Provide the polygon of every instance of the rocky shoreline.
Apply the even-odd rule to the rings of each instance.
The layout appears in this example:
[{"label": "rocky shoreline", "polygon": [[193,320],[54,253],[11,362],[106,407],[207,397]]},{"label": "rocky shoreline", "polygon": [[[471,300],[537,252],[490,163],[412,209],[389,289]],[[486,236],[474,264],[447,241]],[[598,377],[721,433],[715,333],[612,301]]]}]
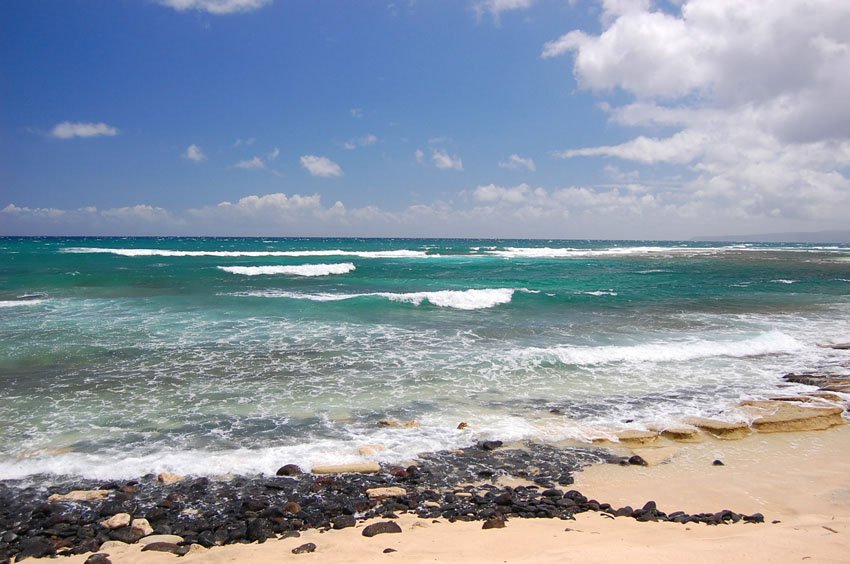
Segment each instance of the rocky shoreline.
[{"label": "rocky shoreline", "polygon": [[[850,391],[850,377],[844,374],[786,374],[785,381],[815,385],[821,389],[805,394],[741,404],[753,416],[746,425],[708,420],[693,421],[681,428],[624,433],[619,442],[634,447],[629,456],[619,456],[599,447],[557,447],[535,443],[504,447],[500,441],[486,441],[464,449],[422,454],[416,464],[405,467],[372,463],[353,468],[335,467],[305,472],[292,464],[282,466],[276,476],[184,477],[166,474],[144,476],[136,480],[115,482],[38,476],[25,481],[0,481],[0,563],[19,561],[25,558],[94,553],[87,561],[91,564],[109,564],[108,549],[116,543],[144,543],[144,549],[180,555],[217,546],[299,536],[301,531],[343,529],[374,518],[384,519],[363,529],[364,536],[402,532],[394,520],[402,513],[411,513],[423,519],[453,521],[483,521],[483,528],[500,528],[510,518],[570,518],[587,511],[637,520],[716,525],[735,523],[762,523],[765,517],[759,513],[744,515],[724,508],[696,514],[661,511],[651,499],[640,508],[616,507],[570,489],[574,473],[589,465],[604,462],[626,465],[647,465],[641,451],[656,441],[695,442],[706,436],[721,439],[739,438],[750,433],[825,429],[842,423],[846,404],[840,395]],[[315,550],[310,542],[296,548],[300,553]]]}]

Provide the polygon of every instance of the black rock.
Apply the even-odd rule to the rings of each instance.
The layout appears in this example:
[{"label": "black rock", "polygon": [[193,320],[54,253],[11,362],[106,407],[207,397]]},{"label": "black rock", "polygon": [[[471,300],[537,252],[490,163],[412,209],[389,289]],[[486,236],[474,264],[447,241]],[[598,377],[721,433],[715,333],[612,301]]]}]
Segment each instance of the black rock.
[{"label": "black rock", "polygon": [[311,553],[315,551],[317,547],[314,543],[305,543],[295,548],[290,551],[294,554],[298,554]]},{"label": "black rock", "polygon": [[384,522],[380,522],[369,525],[363,529],[362,535],[368,537],[372,537],[379,534],[392,533],[400,533],[403,531],[395,521],[385,521]]},{"label": "black rock", "polygon": [[482,529],[490,529],[505,528],[505,520],[500,517],[495,517],[485,521],[483,524]]},{"label": "black rock", "polygon": [[84,564],[113,564],[106,553],[96,553],[91,555],[86,559]]},{"label": "black rock", "polygon": [[109,537],[111,540],[115,540],[131,544],[138,542],[143,536],[143,535],[140,531],[136,530],[129,526],[111,530],[109,533]]},{"label": "black rock", "polygon": [[743,520],[748,523],[764,523],[764,518],[763,514],[759,513],[755,513],[751,515],[746,515],[742,516]]},{"label": "black rock", "polygon": [[140,551],[146,551],[165,552],[181,556],[187,554],[189,550],[189,546],[180,546],[174,543],[164,542],[155,542],[145,545]]},{"label": "black rock", "polygon": [[303,473],[300,467],[294,464],[287,464],[278,469],[276,473],[277,476],[298,476]]},{"label": "black rock", "polygon": [[385,554],[396,552],[397,552],[397,550],[392,548],[385,548],[382,552]]},{"label": "black rock", "polygon": [[493,440],[491,441],[483,441],[479,443],[479,447],[483,450],[488,451],[492,451],[497,449],[503,446],[503,442],[498,440]]},{"label": "black rock", "polygon": [[629,465],[633,465],[648,466],[648,464],[641,456],[637,455],[632,455],[628,460]]},{"label": "black rock", "polygon": [[356,520],[353,516],[349,515],[341,515],[332,520],[333,529],[338,530],[346,528],[356,526]]},{"label": "black rock", "polygon": [[19,544],[18,552],[16,558],[16,562],[29,557],[40,558],[56,555],[56,549],[53,543],[43,537],[32,537],[23,539]]},{"label": "black rock", "polygon": [[717,459],[715,459],[712,463],[713,466],[723,466],[725,465],[721,460]]}]

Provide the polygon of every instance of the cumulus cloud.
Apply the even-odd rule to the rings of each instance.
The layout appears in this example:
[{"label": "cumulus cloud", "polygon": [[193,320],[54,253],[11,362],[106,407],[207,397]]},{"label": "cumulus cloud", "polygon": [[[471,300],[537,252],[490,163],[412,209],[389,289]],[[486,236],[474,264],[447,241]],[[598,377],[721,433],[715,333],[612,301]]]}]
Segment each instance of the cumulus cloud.
[{"label": "cumulus cloud", "polygon": [[49,134],[53,137],[59,139],[86,138],[105,136],[110,137],[117,135],[119,131],[118,129],[105,123],[75,122],[66,121],[55,125]]},{"label": "cumulus cloud", "polygon": [[474,4],[473,8],[479,21],[485,14],[490,14],[496,24],[500,23],[500,17],[503,12],[525,9],[529,8],[532,4],[534,0],[481,0]]},{"label": "cumulus cloud", "polygon": [[326,157],[322,156],[308,155],[300,156],[301,165],[313,176],[322,177],[339,177],[343,176],[343,172],[341,168],[338,164]]},{"label": "cumulus cloud", "polygon": [[684,176],[679,187],[690,195],[690,208],[720,211],[731,217],[835,222],[850,215],[850,183],[846,172],[850,162],[850,106],[843,101],[850,88],[850,3],[825,0],[686,0],[668,5],[666,10],[647,1],[604,0],[601,32],[593,35],[576,29],[543,46],[544,59],[572,52],[574,59],[573,72],[579,87],[603,95],[617,91],[633,99],[620,106],[605,106],[613,124],[648,130],[623,143],[605,146],[570,148],[556,154],[562,158],[607,157],[654,165],[659,163],[683,167]]},{"label": "cumulus cloud", "polygon": [[373,145],[378,142],[378,138],[373,134],[368,134],[358,138],[351,139],[347,141],[343,144],[343,147],[348,150],[353,150],[359,147],[364,147],[368,146]]},{"label": "cumulus cloud", "polygon": [[530,158],[524,158],[512,153],[506,161],[500,161],[497,165],[501,168],[517,170],[516,169],[524,168],[533,172],[537,170],[534,161]]},{"label": "cumulus cloud", "polygon": [[186,150],[182,155],[183,158],[190,160],[194,162],[204,162],[207,158],[200,147],[197,145],[193,144],[188,146]]},{"label": "cumulus cloud", "polygon": [[216,15],[224,15],[242,12],[251,12],[271,3],[272,0],[159,0],[160,4],[174,9],[178,11],[184,11],[191,10],[200,11]]},{"label": "cumulus cloud", "polygon": [[265,163],[259,156],[255,156],[250,159],[243,160],[236,163],[233,167],[245,170],[259,170],[265,168]]},{"label": "cumulus cloud", "polygon": [[435,166],[440,169],[451,169],[459,171],[463,171],[463,164],[461,159],[455,155],[450,155],[444,150],[439,149],[432,152],[432,160]]}]

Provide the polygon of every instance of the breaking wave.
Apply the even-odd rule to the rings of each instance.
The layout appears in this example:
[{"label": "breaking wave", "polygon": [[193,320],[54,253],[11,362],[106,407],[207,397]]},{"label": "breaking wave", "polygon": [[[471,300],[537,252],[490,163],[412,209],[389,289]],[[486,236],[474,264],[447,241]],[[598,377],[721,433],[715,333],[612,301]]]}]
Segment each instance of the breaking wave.
[{"label": "breaking wave", "polygon": [[239,275],[251,276],[266,275],[281,275],[304,276],[308,277],[323,276],[338,274],[346,274],[356,269],[355,265],[351,263],[342,263],[338,264],[321,264],[258,266],[218,266],[217,268],[226,272]]}]

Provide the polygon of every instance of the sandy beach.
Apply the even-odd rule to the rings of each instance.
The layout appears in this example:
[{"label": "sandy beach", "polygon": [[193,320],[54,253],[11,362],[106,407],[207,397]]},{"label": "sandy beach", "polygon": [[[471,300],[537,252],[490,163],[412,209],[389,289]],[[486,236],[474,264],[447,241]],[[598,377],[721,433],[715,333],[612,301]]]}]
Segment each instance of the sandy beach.
[{"label": "sandy beach", "polygon": [[[573,520],[547,519],[510,519],[504,529],[482,530],[481,521],[449,523],[401,515],[398,521],[403,532],[366,538],[361,533],[365,523],[340,531],[308,531],[295,538],[206,549],[196,547],[181,561],[218,563],[245,562],[260,564],[285,561],[348,562],[398,561],[403,562],[605,562],[620,560],[647,562],[673,558],[696,562],[732,561],[737,562],[846,562],[850,539],[850,431],[847,425],[824,431],[789,433],[754,434],[739,441],[724,441],[708,438],[698,443],[638,450],[655,464],[645,467],[604,464],[591,467],[576,476],[575,488],[591,498],[613,504],[639,506],[652,499],[666,511],[700,512],[727,509],[742,513],[760,512],[766,517],[763,524],[708,525],[640,522],[630,518],[615,518],[595,512],[581,513]],[[140,551],[140,546],[108,547],[111,562],[142,564],[174,561],[175,555]],[[317,545],[314,553],[292,554],[292,549],[309,542]],[[67,563],[85,563],[87,554],[68,558]],[[718,459],[725,465],[712,465]]]}]

